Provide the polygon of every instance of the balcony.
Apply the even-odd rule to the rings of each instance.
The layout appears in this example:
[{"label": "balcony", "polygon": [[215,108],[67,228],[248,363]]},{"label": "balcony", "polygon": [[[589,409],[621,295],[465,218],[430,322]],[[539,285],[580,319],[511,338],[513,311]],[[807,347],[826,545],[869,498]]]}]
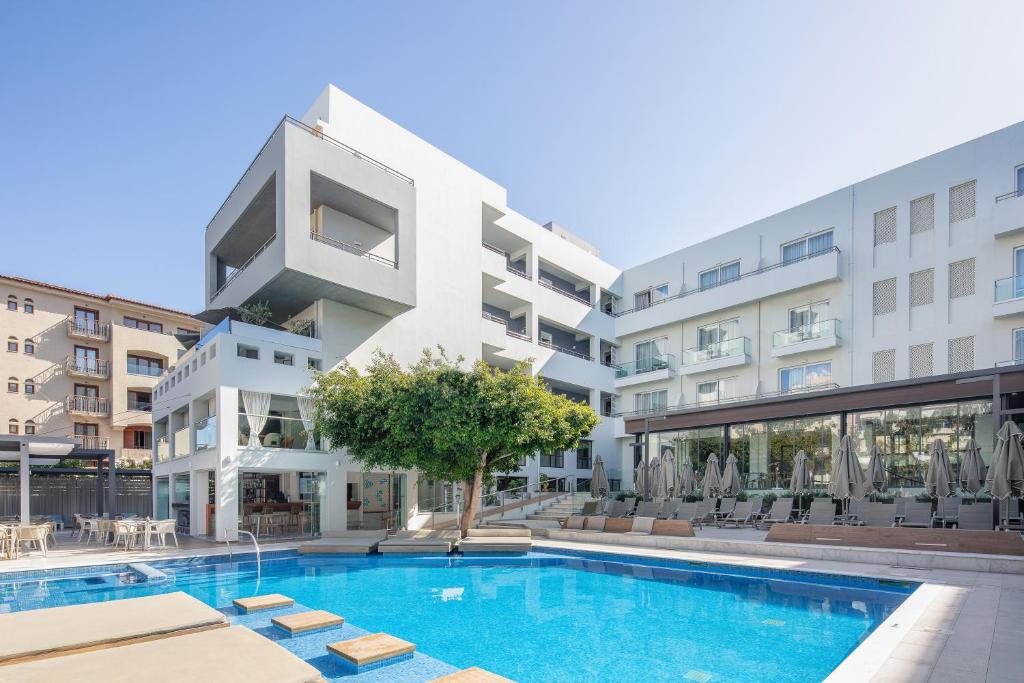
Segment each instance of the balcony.
[{"label": "balcony", "polygon": [[139,399],[129,399],[127,403],[127,408],[129,411],[146,412],[152,412],[152,402],[150,401]]},{"label": "balcony", "polygon": [[158,439],[156,446],[156,456],[157,462],[165,462],[169,460],[169,444],[167,436],[163,436]]},{"label": "balcony", "polygon": [[840,344],[839,329],[839,322],[836,318],[812,323],[791,329],[777,331],[772,334],[772,347],[771,356],[780,357],[836,347]]},{"label": "balcony", "polygon": [[1017,190],[996,197],[993,215],[993,231],[996,238],[1011,236],[1024,231],[1024,191]]},{"label": "balcony", "polygon": [[75,441],[78,448],[93,450],[107,450],[109,447],[109,442],[107,437],[103,437],[90,435],[73,434],[68,436]]},{"label": "balcony", "polygon": [[65,360],[64,366],[65,372],[68,376],[92,379],[107,379],[110,375],[109,361],[93,358],[69,356]]},{"label": "balcony", "polygon": [[594,361],[594,358],[586,354],[570,348],[564,347],[542,340],[538,340],[537,344],[542,347],[588,361]]},{"label": "balcony", "polygon": [[67,335],[72,338],[106,342],[110,340],[110,324],[77,319],[70,317],[66,319],[66,325]]},{"label": "balcony", "polygon": [[163,366],[158,366],[151,363],[140,363],[129,359],[127,363],[127,373],[131,375],[147,376],[152,377],[159,377],[163,374],[164,370]]},{"label": "balcony", "polygon": [[120,455],[117,461],[119,467],[127,465],[138,467],[144,465],[152,459],[152,452],[150,449],[132,448],[122,448]]},{"label": "balcony", "polygon": [[269,416],[264,427],[259,434],[254,437],[245,415],[240,414],[239,421],[238,446],[252,448],[289,449],[295,450],[322,451],[319,437],[306,431],[305,425],[301,419],[281,416]]},{"label": "balcony", "polygon": [[311,239],[369,260],[372,262],[392,268],[399,267],[395,261],[363,249],[356,245],[327,236],[314,230],[310,232]]},{"label": "balcony", "polygon": [[642,383],[667,380],[677,375],[677,365],[675,356],[671,354],[662,354],[657,356],[621,364],[615,366],[615,387],[619,388]]},{"label": "balcony", "polygon": [[195,422],[195,430],[196,452],[206,449],[216,448],[217,443],[217,420],[216,416],[210,416]]},{"label": "balcony", "polygon": [[106,416],[110,414],[109,400],[106,398],[82,396],[74,395],[66,397],[65,404],[66,412],[73,415]]},{"label": "balcony", "polygon": [[185,426],[175,432],[173,442],[174,446],[173,451],[174,458],[178,458],[188,456],[191,450],[190,426]]},{"label": "balcony", "polygon": [[537,279],[540,286],[557,293],[571,300],[593,309],[593,305],[588,299],[581,296],[574,291],[570,291],[564,288],[558,286],[552,281],[541,277]]},{"label": "balcony", "polygon": [[751,345],[750,339],[746,337],[737,337],[705,346],[688,349],[683,352],[682,365],[679,370],[680,374],[687,375],[746,365],[750,363]]},{"label": "balcony", "polygon": [[995,281],[994,293],[993,316],[997,318],[1024,313],[1024,276],[1014,276]]}]

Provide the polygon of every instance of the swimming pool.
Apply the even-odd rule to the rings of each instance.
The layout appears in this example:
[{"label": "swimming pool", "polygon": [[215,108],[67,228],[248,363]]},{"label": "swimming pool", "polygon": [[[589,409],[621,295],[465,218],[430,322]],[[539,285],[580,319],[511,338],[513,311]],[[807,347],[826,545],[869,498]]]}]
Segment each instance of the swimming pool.
[{"label": "swimming pool", "polygon": [[0,611],[21,610],[182,590],[213,606],[228,609],[235,597],[274,592],[286,594],[308,608],[329,610],[345,617],[348,623],[372,632],[384,631],[418,644],[418,651],[460,668],[477,665],[518,681],[625,681],[641,677],[648,681],[821,681],[917,587],[912,583],[588,553],[546,552],[542,550],[518,557],[316,557],[289,552],[266,554],[258,580],[254,561],[228,562],[226,557],[151,562],[169,576],[165,581],[146,581],[125,565],[16,576],[0,574]]}]

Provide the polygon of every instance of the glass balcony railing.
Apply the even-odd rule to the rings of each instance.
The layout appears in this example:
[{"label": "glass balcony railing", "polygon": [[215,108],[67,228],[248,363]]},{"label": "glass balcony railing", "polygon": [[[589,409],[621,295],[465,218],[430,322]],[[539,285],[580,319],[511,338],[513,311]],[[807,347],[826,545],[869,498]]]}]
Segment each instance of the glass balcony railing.
[{"label": "glass balcony railing", "polygon": [[195,433],[196,451],[212,448],[215,448],[217,444],[217,420],[216,416],[210,416],[199,420],[195,424]]},{"label": "glass balcony railing", "polygon": [[321,447],[319,436],[313,434],[310,440],[310,435],[301,419],[276,415],[267,417],[264,425],[254,441],[251,428],[245,415],[240,413],[238,444],[245,447],[290,449],[320,451]]},{"label": "glass balcony railing", "polygon": [[163,372],[163,367],[151,364],[128,361],[127,366],[127,374],[140,375],[155,377],[159,377]]},{"label": "glass balcony railing", "polygon": [[738,337],[700,347],[684,350],[682,359],[683,365],[692,365],[722,358],[728,358],[749,355],[751,351],[751,343],[748,337]]},{"label": "glass balcony railing", "polygon": [[994,298],[994,302],[997,303],[1024,297],[1024,275],[1017,276],[1000,279],[995,281]]},{"label": "glass balcony railing", "polygon": [[773,348],[783,347],[817,339],[838,337],[839,322],[836,318],[820,321],[787,330],[774,331],[772,339]]},{"label": "glass balcony railing", "polygon": [[167,437],[165,436],[159,438],[156,445],[156,450],[157,462],[165,462],[169,460],[169,443]]},{"label": "glass balcony railing", "polygon": [[173,440],[174,446],[173,450],[175,458],[185,457],[189,455],[191,451],[190,427],[187,426],[175,431]]},{"label": "glass balcony railing", "polygon": [[670,354],[662,354],[660,355],[631,362],[620,364],[616,367],[616,378],[618,379],[640,375],[661,370],[675,370],[677,367],[675,355]]}]

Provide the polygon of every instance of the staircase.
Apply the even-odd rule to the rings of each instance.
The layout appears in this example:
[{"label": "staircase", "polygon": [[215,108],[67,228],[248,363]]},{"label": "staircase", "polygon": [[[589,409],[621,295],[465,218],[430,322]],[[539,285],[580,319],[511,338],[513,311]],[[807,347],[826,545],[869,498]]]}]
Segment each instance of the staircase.
[{"label": "staircase", "polygon": [[578,514],[582,509],[584,502],[590,499],[590,493],[567,493],[542,506],[538,511],[527,515],[527,520],[541,520],[554,521],[559,520],[574,514]]}]

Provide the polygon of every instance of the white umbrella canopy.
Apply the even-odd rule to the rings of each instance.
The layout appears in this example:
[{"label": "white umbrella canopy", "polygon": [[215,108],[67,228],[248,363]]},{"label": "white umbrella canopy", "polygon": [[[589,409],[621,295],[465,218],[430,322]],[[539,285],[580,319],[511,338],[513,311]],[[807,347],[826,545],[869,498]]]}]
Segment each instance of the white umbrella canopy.
[{"label": "white umbrella canopy", "polygon": [[662,489],[663,477],[663,465],[661,460],[656,456],[651,460],[650,473],[650,494],[652,498],[662,498],[667,495],[666,491]]},{"label": "white umbrella canopy", "polygon": [[803,449],[797,452],[794,460],[793,469],[789,489],[794,495],[804,492],[810,489],[811,485],[811,473],[809,463],[809,458]]},{"label": "white umbrella canopy", "polygon": [[603,459],[600,455],[597,455],[593,464],[591,483],[591,498],[602,499],[609,493],[609,485]]},{"label": "white umbrella canopy", "polygon": [[868,467],[867,478],[870,492],[885,493],[888,489],[888,474],[885,465],[884,456],[877,443],[872,445]]},{"label": "white umbrella canopy", "polygon": [[960,470],[959,483],[961,489],[976,495],[984,486],[986,472],[980,450],[973,438],[970,438],[963,451]]},{"label": "white umbrella canopy", "polygon": [[703,486],[703,495],[705,499],[721,497],[721,474],[717,455],[713,453],[709,455],[706,465]]},{"label": "white umbrella canopy", "polygon": [[721,484],[721,495],[724,497],[736,497],[743,488],[737,459],[734,454],[730,454],[726,459]]},{"label": "white umbrella canopy", "polygon": [[1024,493],[1024,450],[1021,443],[1022,433],[1015,423],[1008,421],[999,430],[996,445],[985,481],[985,489],[995,498],[1001,500],[1011,497],[1021,497]]},{"label": "white umbrella canopy", "polygon": [[647,477],[649,474],[648,469],[643,461],[641,460],[636,467],[634,471],[634,489],[638,495],[645,495]]},{"label": "white umbrella canopy", "polygon": [[692,461],[689,454],[683,454],[681,458],[679,484],[679,489],[676,495],[684,496],[693,495],[697,489],[697,484]]},{"label": "white umbrella canopy", "polygon": [[828,491],[833,497],[845,500],[852,498],[858,500],[862,499],[865,495],[867,487],[865,477],[855,450],[851,435],[847,434],[841,439],[839,447],[834,454]]},{"label": "white umbrella canopy", "polygon": [[665,478],[666,496],[679,496],[678,490],[679,486],[678,475],[675,456],[672,449],[664,449],[662,456],[662,471]]},{"label": "white umbrella canopy", "polygon": [[930,496],[945,497],[950,495],[953,490],[954,477],[947,450],[943,441],[937,438],[933,442],[930,452],[928,466],[925,479],[925,487]]}]

